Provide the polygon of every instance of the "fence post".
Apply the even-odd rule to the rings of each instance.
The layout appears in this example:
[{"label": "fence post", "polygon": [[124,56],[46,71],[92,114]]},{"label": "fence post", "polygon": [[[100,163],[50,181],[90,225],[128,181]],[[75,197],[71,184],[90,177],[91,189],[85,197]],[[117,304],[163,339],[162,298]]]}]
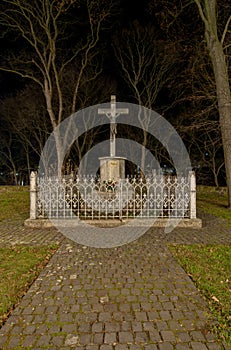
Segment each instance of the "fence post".
[{"label": "fence post", "polygon": [[192,219],[196,218],[196,179],[194,170],[189,172],[190,182],[190,218]]},{"label": "fence post", "polygon": [[30,219],[36,219],[37,217],[37,209],[36,211],[37,203],[37,173],[35,172],[31,172],[30,179]]}]

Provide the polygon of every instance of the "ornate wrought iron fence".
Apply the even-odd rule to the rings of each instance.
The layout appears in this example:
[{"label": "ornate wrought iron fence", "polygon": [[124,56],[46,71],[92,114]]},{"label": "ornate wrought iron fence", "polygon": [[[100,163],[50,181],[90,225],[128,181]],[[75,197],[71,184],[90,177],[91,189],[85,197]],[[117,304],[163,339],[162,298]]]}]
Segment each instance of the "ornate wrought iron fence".
[{"label": "ornate wrought iron fence", "polygon": [[117,183],[101,183],[92,177],[71,177],[66,176],[61,179],[50,177],[38,178],[34,172],[31,176],[31,219],[40,218],[58,218],[67,219],[76,217],[82,219],[106,219],[125,218],[125,219],[138,217],[143,218],[196,218],[196,207],[195,200],[196,193],[195,176],[194,172],[190,172],[188,176],[169,176],[155,175],[144,178],[128,178]]}]

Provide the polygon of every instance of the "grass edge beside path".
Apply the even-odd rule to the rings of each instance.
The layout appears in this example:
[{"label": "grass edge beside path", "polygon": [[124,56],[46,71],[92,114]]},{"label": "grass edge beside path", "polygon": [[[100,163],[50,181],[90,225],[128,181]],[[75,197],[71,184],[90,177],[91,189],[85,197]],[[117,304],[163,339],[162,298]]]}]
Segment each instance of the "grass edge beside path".
[{"label": "grass edge beside path", "polygon": [[5,322],[17,305],[18,305],[22,298],[47,264],[52,256],[58,250],[59,245],[55,244],[54,245],[40,246],[33,246],[17,245],[9,247],[0,247],[0,324],[0,328]]},{"label": "grass edge beside path", "polygon": [[[178,245],[170,244],[168,247],[180,266],[182,267],[192,280],[197,288],[202,294],[206,300],[213,319],[211,320],[213,324],[211,330],[216,334],[217,340],[231,345],[231,302],[230,298],[231,292],[231,246],[221,245]],[[223,220],[221,224],[230,227],[230,236],[231,234],[231,210],[227,210],[228,199],[227,188],[218,189],[211,186],[205,186],[199,185],[197,188],[197,209]]]},{"label": "grass edge beside path", "polygon": [[226,220],[228,224],[231,224],[231,209],[227,209],[228,203],[228,197],[227,188],[224,188],[218,189],[214,187],[210,186],[204,186],[201,185],[197,186],[197,209],[199,209],[209,214],[219,218],[222,219]]},{"label": "grass edge beside path", "polygon": [[231,291],[231,267],[230,263],[231,259],[231,245],[189,245],[180,245],[170,244],[168,247],[174,257],[192,280],[197,288],[205,298],[212,316],[211,324],[212,326],[212,331],[216,334],[217,340],[231,345],[231,303],[230,299]]}]

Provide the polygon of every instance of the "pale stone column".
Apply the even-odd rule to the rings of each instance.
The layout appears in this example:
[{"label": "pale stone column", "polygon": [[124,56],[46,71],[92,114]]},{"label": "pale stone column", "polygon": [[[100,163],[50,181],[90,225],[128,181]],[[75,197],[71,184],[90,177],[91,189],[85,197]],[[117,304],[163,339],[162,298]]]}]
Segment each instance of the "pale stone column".
[{"label": "pale stone column", "polygon": [[189,172],[190,188],[190,217],[191,219],[195,219],[196,217],[196,179],[194,170]]},{"label": "pale stone column", "polygon": [[38,211],[36,210],[37,204],[37,173],[35,172],[31,172],[30,179],[30,219],[32,219],[32,220],[37,218],[36,212]]}]

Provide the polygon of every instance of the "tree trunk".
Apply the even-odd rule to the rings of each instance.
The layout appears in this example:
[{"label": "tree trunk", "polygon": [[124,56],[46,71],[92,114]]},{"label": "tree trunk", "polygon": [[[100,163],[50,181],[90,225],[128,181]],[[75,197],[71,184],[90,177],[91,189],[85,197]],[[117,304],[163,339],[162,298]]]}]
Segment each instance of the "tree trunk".
[{"label": "tree trunk", "polygon": [[219,113],[221,130],[223,146],[225,162],[226,174],[226,179],[228,191],[228,206],[231,210],[231,98],[227,66],[226,62],[225,57],[221,43],[215,37],[212,32],[206,31],[206,38],[209,51],[213,67],[215,77],[216,85],[216,89],[218,104]]},{"label": "tree trunk", "polygon": [[[226,179],[228,191],[228,207],[231,211],[231,94],[230,90],[228,68],[223,49],[223,43],[225,35],[224,31],[221,41],[219,40],[217,28],[217,0],[194,0],[198,7],[199,13],[205,26],[205,36],[210,57],[211,58],[216,85],[216,91],[218,103],[219,117],[224,154],[226,174]],[[226,26],[225,28],[226,32],[228,29]]]}]

